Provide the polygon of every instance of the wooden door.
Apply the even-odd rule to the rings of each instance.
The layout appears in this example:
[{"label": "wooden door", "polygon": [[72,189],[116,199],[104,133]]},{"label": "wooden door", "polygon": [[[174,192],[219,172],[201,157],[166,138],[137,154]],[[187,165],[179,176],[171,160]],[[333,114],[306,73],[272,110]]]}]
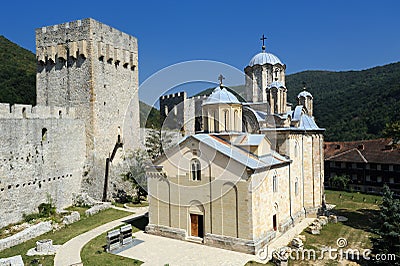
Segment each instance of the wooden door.
[{"label": "wooden door", "polygon": [[198,237],[199,235],[198,236],[199,229],[198,231],[199,221],[199,216],[195,214],[190,214],[191,226],[191,236],[193,236]]}]

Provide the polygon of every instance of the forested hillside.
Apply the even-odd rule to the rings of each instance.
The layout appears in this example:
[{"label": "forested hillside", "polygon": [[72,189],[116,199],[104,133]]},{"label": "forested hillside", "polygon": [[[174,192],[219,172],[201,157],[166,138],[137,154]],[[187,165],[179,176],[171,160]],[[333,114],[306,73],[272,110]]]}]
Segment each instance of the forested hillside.
[{"label": "forested hillside", "polygon": [[36,94],[35,87],[36,81],[35,76],[36,72],[35,55],[31,52],[11,42],[3,36],[0,36],[0,102],[17,103],[24,103],[35,104],[36,100]]},{"label": "forested hillside", "polygon": [[332,72],[322,71],[307,71],[294,74],[288,76],[286,84],[288,89],[288,101],[296,103],[296,96],[302,89],[302,82],[307,83],[307,89],[311,92],[314,97],[314,114],[319,125],[326,128],[325,139],[331,141],[360,140],[381,137],[386,123],[399,120],[400,110],[400,63],[396,63],[361,71]]}]

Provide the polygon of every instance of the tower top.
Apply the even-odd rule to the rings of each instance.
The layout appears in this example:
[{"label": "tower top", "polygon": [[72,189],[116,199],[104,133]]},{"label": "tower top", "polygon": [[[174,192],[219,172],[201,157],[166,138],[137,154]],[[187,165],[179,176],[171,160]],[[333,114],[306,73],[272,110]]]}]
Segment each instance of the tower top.
[{"label": "tower top", "polygon": [[261,38],[260,39],[262,42],[262,51],[265,52],[266,48],[264,40],[265,41],[267,39],[264,34],[263,34]]}]

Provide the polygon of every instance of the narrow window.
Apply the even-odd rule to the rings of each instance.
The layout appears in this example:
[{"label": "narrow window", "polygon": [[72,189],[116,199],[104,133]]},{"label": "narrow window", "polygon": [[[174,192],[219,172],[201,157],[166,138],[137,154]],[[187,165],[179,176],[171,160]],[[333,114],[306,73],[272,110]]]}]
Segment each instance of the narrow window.
[{"label": "narrow window", "polygon": [[228,131],[228,112],[226,109],[224,112],[224,130],[227,131]]},{"label": "narrow window", "polygon": [[239,111],[235,110],[234,115],[234,129],[235,131],[239,131],[238,124],[238,120],[237,122],[238,118],[238,112]]},{"label": "narrow window", "polygon": [[297,197],[298,193],[298,178],[296,178],[295,185],[295,194]]},{"label": "narrow window", "polygon": [[216,116],[216,112],[215,110],[213,114],[214,122],[214,132],[218,132],[218,123],[217,125],[218,121]]},{"label": "narrow window", "polygon": [[25,120],[26,117],[26,109],[24,106],[22,109],[22,115]]},{"label": "narrow window", "polygon": [[47,139],[47,130],[48,129],[44,128],[42,130],[42,141],[46,141]]},{"label": "narrow window", "polygon": [[298,145],[297,141],[295,142],[294,151],[295,157],[298,157]]},{"label": "narrow window", "polygon": [[201,166],[199,160],[195,159],[194,158],[191,162],[191,172],[192,180],[195,181],[200,181],[201,179]]},{"label": "narrow window", "polygon": [[277,181],[277,177],[275,174],[273,177],[273,192],[277,192],[277,185],[278,187]]}]

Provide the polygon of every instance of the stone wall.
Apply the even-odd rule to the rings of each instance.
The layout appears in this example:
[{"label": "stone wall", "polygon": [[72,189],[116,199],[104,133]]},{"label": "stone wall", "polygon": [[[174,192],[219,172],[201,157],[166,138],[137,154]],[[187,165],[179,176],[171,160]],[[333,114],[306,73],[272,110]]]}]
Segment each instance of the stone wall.
[{"label": "stone wall", "polygon": [[0,217],[0,227],[20,221],[23,215],[35,212],[39,204],[46,202],[49,194],[57,208],[62,208],[72,204],[72,193],[79,193],[85,156],[84,126],[83,121],[63,117],[65,118],[45,118],[41,119],[29,118],[0,118],[0,125],[0,179]]},{"label": "stone wall", "polygon": [[30,239],[34,238],[50,231],[53,229],[52,225],[50,221],[46,221],[48,222],[42,222],[32,226],[20,232],[19,232],[12,236],[2,239],[0,239],[0,251],[15,246],[24,242]]}]

